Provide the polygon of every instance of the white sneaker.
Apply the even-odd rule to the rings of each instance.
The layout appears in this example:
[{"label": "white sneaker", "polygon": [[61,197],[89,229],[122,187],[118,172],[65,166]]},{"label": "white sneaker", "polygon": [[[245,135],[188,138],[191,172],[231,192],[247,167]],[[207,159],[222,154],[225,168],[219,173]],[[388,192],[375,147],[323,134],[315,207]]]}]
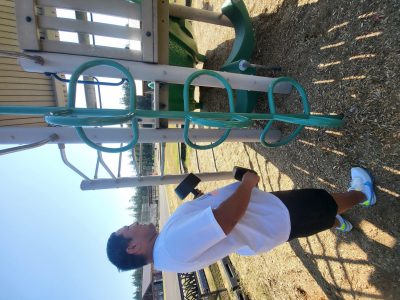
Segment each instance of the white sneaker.
[{"label": "white sneaker", "polygon": [[351,170],[351,176],[352,180],[350,184],[348,191],[356,190],[362,192],[366,197],[368,199],[361,203],[360,204],[367,207],[374,205],[376,202],[376,196],[374,190],[374,185],[372,177],[366,169],[359,167],[353,167]]},{"label": "white sneaker", "polygon": [[353,227],[351,223],[338,214],[337,216],[336,214],[336,218],[340,223],[341,224],[337,227],[334,228],[337,230],[343,232],[347,232],[351,231]]}]

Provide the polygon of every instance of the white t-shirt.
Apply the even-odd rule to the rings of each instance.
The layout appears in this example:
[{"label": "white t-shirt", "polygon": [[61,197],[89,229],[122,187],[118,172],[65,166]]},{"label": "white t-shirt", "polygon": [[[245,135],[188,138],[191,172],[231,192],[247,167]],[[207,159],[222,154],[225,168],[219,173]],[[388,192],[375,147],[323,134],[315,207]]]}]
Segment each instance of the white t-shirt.
[{"label": "white t-shirt", "polygon": [[287,241],[290,233],[290,222],[289,213],[285,205],[275,196],[269,193],[261,191],[255,187],[252,191],[250,203],[244,216],[229,234],[225,234],[215,219],[212,209],[216,208],[235,191],[240,183],[236,182],[181,205],[167,221],[155,242],[153,253],[154,267],[159,270],[183,273],[201,269],[213,263],[234,252],[243,255],[252,255],[270,250],[278,245]]}]

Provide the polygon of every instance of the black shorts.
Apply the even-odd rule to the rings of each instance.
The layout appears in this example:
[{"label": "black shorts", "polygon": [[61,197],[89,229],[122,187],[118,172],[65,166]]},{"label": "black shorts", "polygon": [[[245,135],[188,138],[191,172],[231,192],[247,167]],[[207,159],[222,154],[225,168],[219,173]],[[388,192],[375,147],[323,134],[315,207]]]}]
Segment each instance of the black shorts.
[{"label": "black shorts", "polygon": [[284,203],[288,210],[290,215],[291,229],[289,240],[300,237],[306,237],[330,228],[334,225],[336,215],[338,210],[338,206],[332,196],[326,191],[322,189],[301,189],[297,190],[273,192],[271,193],[275,195]]}]

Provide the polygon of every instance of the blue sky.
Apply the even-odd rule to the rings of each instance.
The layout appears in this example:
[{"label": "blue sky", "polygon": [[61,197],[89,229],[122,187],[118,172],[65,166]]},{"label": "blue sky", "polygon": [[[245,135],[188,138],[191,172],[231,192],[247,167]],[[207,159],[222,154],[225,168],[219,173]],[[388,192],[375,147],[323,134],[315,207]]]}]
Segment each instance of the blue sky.
[{"label": "blue sky", "polygon": [[[32,300],[59,299],[132,299],[133,289],[129,272],[120,273],[107,260],[105,250],[106,240],[112,231],[134,220],[126,208],[130,197],[134,193],[133,189],[117,189],[97,191],[81,191],[79,187],[81,178],[62,163],[57,145],[47,145],[37,149],[0,156],[0,164],[2,172],[2,195],[0,203],[0,234],[1,238],[0,257],[0,299]],[[66,149],[69,160],[86,174],[93,176],[95,161],[95,151],[84,145],[67,145]]]},{"label": "blue sky", "polygon": [[[57,144],[51,144],[38,148],[0,156],[0,167],[2,171],[0,211],[0,235],[1,239],[0,256],[0,300],[43,300],[116,299],[121,300],[132,299],[134,291],[131,276],[132,272],[119,272],[107,259],[105,249],[108,236],[117,229],[134,221],[129,210],[129,200],[135,192],[133,188],[92,191],[80,191],[80,185],[82,178],[71,170],[62,161]],[[97,155],[96,151],[84,144],[66,145],[66,152],[68,160],[88,177],[93,178]],[[120,101],[123,94],[121,87],[103,87],[101,89],[104,108],[122,108]],[[114,174],[117,174],[118,154],[103,153],[103,158]],[[133,176],[132,168],[129,162],[128,153],[123,154],[121,176]],[[77,107],[85,107],[83,85],[77,85]],[[111,178],[108,174],[100,167],[99,178]],[[99,77],[101,81],[118,81],[120,80]],[[16,145],[0,145],[2,149]],[[120,145],[106,145],[114,148]],[[137,85],[139,94],[141,85]]]},{"label": "blue sky", "polygon": [[[119,272],[107,259],[105,249],[107,240],[111,232],[134,221],[131,212],[127,209],[130,205],[129,200],[135,192],[133,188],[87,191],[80,191],[81,177],[70,169],[62,162],[57,144],[50,144],[42,147],[0,156],[0,167],[2,171],[0,211],[0,235],[1,239],[0,256],[0,300],[43,300],[116,299],[121,300],[132,299],[134,291],[131,276],[132,272]],[[85,144],[66,145],[66,154],[69,161],[89,178],[93,178],[96,164],[97,152]],[[104,108],[122,108],[120,101],[123,94],[121,87],[101,87]],[[118,155],[103,153],[103,158],[113,173],[117,175]],[[133,176],[132,168],[129,162],[128,153],[123,154],[121,176]],[[85,107],[83,85],[77,85],[77,107]],[[98,178],[111,178],[100,166]],[[0,145],[1,149],[11,147],[16,145]],[[107,78],[98,78],[102,81],[111,81]],[[106,145],[114,148],[120,145]]]},{"label": "blue sky", "polygon": [[[127,209],[131,197],[134,193],[133,188],[96,191],[80,191],[81,178],[63,164],[57,145],[47,145],[36,149],[0,156],[1,180],[0,221],[0,300],[41,300],[116,299],[120,300],[131,299],[134,293],[131,276],[132,272],[120,272],[108,262],[105,251],[106,241],[111,232],[134,221]],[[66,149],[68,160],[89,177],[93,178],[97,152],[85,145],[66,145]],[[119,107],[122,95],[121,88],[112,88],[102,87],[103,107]],[[93,20],[126,26],[127,20],[95,14]],[[117,173],[117,154],[104,154],[104,159],[116,175]],[[60,32],[60,39],[77,43],[77,35],[73,33]],[[132,176],[132,171],[126,156],[123,161],[122,176]],[[77,107],[84,107],[83,87],[78,84],[77,97]],[[67,10],[57,10],[57,15],[69,18],[75,18],[75,12]],[[125,47],[128,41],[113,39],[112,44],[116,47]],[[96,37],[96,44],[110,45],[111,41],[103,37]],[[131,48],[141,46],[138,41],[129,41]],[[108,177],[103,170],[98,177]],[[1,149],[10,147],[14,145],[0,145]],[[138,26],[133,20],[131,26]]]}]

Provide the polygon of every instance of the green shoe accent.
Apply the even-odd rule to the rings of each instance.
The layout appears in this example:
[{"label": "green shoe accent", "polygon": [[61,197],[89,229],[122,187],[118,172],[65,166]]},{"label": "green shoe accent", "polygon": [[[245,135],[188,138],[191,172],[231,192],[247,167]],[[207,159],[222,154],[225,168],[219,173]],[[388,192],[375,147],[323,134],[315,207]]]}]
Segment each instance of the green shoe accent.
[{"label": "green shoe accent", "polygon": [[340,226],[334,228],[337,230],[343,232],[347,232],[351,231],[353,227],[351,223],[339,215],[336,215],[336,219],[340,222]]}]

